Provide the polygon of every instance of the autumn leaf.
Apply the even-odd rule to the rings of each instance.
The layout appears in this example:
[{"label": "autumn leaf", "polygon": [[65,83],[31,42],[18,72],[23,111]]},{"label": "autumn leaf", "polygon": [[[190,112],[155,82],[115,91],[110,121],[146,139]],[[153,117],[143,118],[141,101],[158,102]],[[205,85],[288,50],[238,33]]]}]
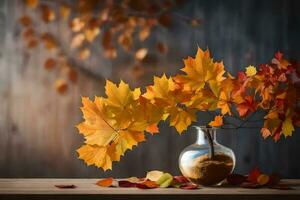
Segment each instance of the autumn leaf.
[{"label": "autumn leaf", "polygon": [[289,118],[286,118],[283,122],[282,127],[282,131],[285,137],[291,136],[293,131],[295,130],[292,122],[291,118],[287,117]]},{"label": "autumn leaf", "polygon": [[69,18],[71,11],[71,10],[70,6],[66,4],[62,4],[59,9],[60,9],[60,15],[64,18],[62,19],[67,20]]},{"label": "autumn leaf", "polygon": [[268,181],[269,183],[270,177],[269,176],[265,174],[262,174],[258,176],[257,179],[257,183],[262,186],[267,185]]},{"label": "autumn leaf", "polygon": [[44,68],[48,70],[49,70],[53,69],[56,65],[57,64],[56,60],[55,60],[52,58],[48,58],[45,62],[44,64]]},{"label": "autumn leaf", "polygon": [[270,136],[272,135],[272,134],[268,128],[262,128],[261,131],[263,138],[265,139]]},{"label": "autumn leaf", "polygon": [[257,183],[257,180],[258,178],[261,174],[260,170],[258,169],[260,168],[255,167],[257,168],[252,169],[249,173],[248,177],[247,178],[248,181],[252,183]]},{"label": "autumn leaf", "polygon": [[100,29],[97,27],[93,28],[89,28],[85,30],[85,37],[87,41],[92,42],[94,41],[96,37],[100,34]]},{"label": "autumn leaf", "polygon": [[81,49],[79,53],[79,57],[81,60],[85,60],[89,58],[91,53],[89,49],[88,48],[85,48]]},{"label": "autumn leaf", "polygon": [[78,32],[82,30],[84,28],[85,24],[83,20],[77,17],[75,18],[73,18],[70,24],[70,26],[73,32]]},{"label": "autumn leaf", "polygon": [[72,184],[58,184],[60,185],[56,185],[54,186],[60,189],[72,189],[76,188],[76,186]]},{"label": "autumn leaf", "polygon": [[252,113],[256,111],[256,102],[255,104],[254,100],[252,96],[247,96],[245,97],[244,98],[244,99],[242,103],[239,104],[238,103],[236,108],[240,116],[243,117],[249,114],[250,113]]},{"label": "autumn leaf", "polygon": [[113,182],[113,178],[112,177],[108,177],[110,178],[107,178],[100,180],[95,184],[102,187],[108,187],[112,186]]},{"label": "autumn leaf", "polygon": [[195,58],[188,57],[188,58],[184,60],[185,67],[181,69],[182,71],[186,73],[187,74],[183,76],[185,84],[191,89],[196,91],[196,92],[204,88],[205,84],[208,83],[208,84],[215,83],[219,83],[224,79],[223,75],[225,72],[223,63],[219,63],[212,61],[214,60],[210,57],[210,53],[209,50],[203,51],[202,51],[199,47]]},{"label": "autumn leaf", "polygon": [[145,48],[140,48],[142,49],[137,50],[135,54],[135,55],[136,60],[140,60],[139,61],[143,60],[146,56],[148,52],[149,51]]},{"label": "autumn leaf", "polygon": [[146,177],[146,179],[148,179],[152,181],[157,181],[164,173],[164,172],[156,170],[152,170],[152,171],[147,172]]},{"label": "autumn leaf", "polygon": [[48,5],[44,4],[42,4],[41,7],[41,16],[42,20],[46,23],[48,23],[54,20],[55,20],[56,17],[54,11],[51,9],[50,8]]},{"label": "autumn leaf", "polygon": [[222,116],[223,115],[224,115],[228,113],[229,114],[231,114],[230,103],[230,96],[228,96],[228,93],[223,92],[225,91],[221,91],[219,98],[219,100],[217,104],[217,107],[221,109]]},{"label": "autumn leaf", "polygon": [[85,121],[76,126],[85,138],[86,145],[78,150],[81,159],[83,159],[89,165],[93,164],[106,170],[111,168],[113,161],[118,161],[123,154],[128,150],[131,149],[139,143],[145,140],[144,132],[149,126],[153,124],[153,121],[143,115],[140,115],[140,109],[135,109],[141,107],[140,96],[140,89],[130,90],[129,85],[121,81],[119,85],[116,85],[109,81],[106,81],[105,92],[108,98],[98,97],[95,98],[94,102],[89,100],[88,98],[83,98],[83,105],[82,109],[83,115]]},{"label": "autumn leaf", "polygon": [[35,9],[37,6],[39,2],[39,0],[25,0],[25,2],[26,6],[27,6],[32,9]]},{"label": "autumn leaf", "polygon": [[93,165],[100,168],[100,166],[103,170],[107,170],[112,168],[112,160],[113,162],[112,156],[109,151],[108,148],[108,147],[99,146],[95,145],[82,145],[77,151],[79,155],[79,158],[84,160],[88,166]]},{"label": "autumn leaf", "polygon": [[81,46],[82,46],[82,45],[85,40],[85,35],[82,33],[78,33],[80,34],[77,34],[72,38],[71,43],[71,47],[72,49],[77,48]]},{"label": "autumn leaf", "polygon": [[217,116],[215,116],[214,120],[209,123],[210,126],[215,127],[222,126],[223,124],[223,116],[219,115]]},{"label": "autumn leaf", "polygon": [[31,17],[30,17],[26,15],[23,16],[19,18],[19,23],[24,26],[26,27],[32,25],[32,21]]},{"label": "autumn leaf", "polygon": [[256,68],[254,66],[250,65],[247,67],[246,68],[246,74],[249,78],[250,77],[254,76],[257,72]]},{"label": "autumn leaf", "polygon": [[169,116],[170,121],[170,125],[175,127],[178,132],[181,133],[194,121],[196,121],[196,109],[188,106],[189,105],[184,103],[190,100],[189,96],[191,95],[187,92],[183,92],[180,88],[180,86],[175,83],[172,78],[167,78],[165,74],[161,77],[154,77],[154,82],[153,86],[147,87],[147,91],[143,96],[151,101],[165,111],[164,119]]},{"label": "autumn leaf", "polygon": [[55,87],[58,93],[59,92],[61,94],[65,94],[67,92],[68,88],[68,86],[65,80],[59,79],[57,81],[56,79],[55,86]]}]

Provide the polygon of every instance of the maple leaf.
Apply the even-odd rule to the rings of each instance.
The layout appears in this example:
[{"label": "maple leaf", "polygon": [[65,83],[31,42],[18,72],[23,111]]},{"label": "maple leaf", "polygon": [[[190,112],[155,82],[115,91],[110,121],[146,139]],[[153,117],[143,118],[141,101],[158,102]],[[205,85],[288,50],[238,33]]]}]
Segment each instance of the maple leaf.
[{"label": "maple leaf", "polygon": [[254,76],[257,72],[256,68],[254,66],[250,65],[247,67],[246,68],[246,74],[249,78],[250,77]]},{"label": "maple leaf", "polygon": [[112,82],[107,80],[105,88],[105,92],[107,96],[107,104],[112,113],[113,113],[116,120],[118,124],[121,128],[127,127],[130,123],[132,120],[132,115],[135,110],[135,108],[137,105],[139,97],[141,93],[139,88],[137,88],[133,91],[130,90],[129,85],[125,83],[121,80],[119,85],[118,86],[113,83]]},{"label": "maple leaf", "polygon": [[222,116],[223,115],[224,115],[228,113],[229,114],[231,114],[230,105],[230,101],[229,103],[230,97],[231,96],[227,93],[223,91],[221,91],[219,98],[219,100],[217,104],[217,107],[221,109]]},{"label": "maple leaf", "polygon": [[82,98],[83,107],[81,108],[85,121],[77,125],[78,131],[84,135],[87,143],[93,145],[105,146],[109,144],[117,135],[117,131],[113,127],[117,122],[113,119],[108,117],[108,113],[106,104],[104,98],[96,97],[94,103],[87,98]]},{"label": "maple leaf", "polygon": [[77,150],[77,151],[79,154],[79,158],[84,160],[88,166],[93,165],[100,167],[105,170],[111,169],[112,167],[112,161],[113,161],[107,147],[100,146],[96,145],[84,145]]},{"label": "maple leaf", "polygon": [[81,109],[83,113],[84,121],[76,127],[80,130],[78,131],[84,135],[86,145],[82,147],[78,150],[79,158],[83,159],[88,165],[94,164],[95,166],[103,168],[104,170],[111,169],[112,161],[119,161],[121,156],[129,149],[141,142],[145,140],[144,131],[150,126],[156,123],[161,119],[161,115],[152,117],[145,115],[141,115],[141,112],[152,108],[149,102],[140,101],[140,93],[139,89],[131,91],[128,85],[121,81],[118,86],[109,81],[108,80],[104,90],[108,98],[100,97],[96,97],[94,101],[90,101],[87,97],[82,99],[83,106]]},{"label": "maple leaf", "polygon": [[252,112],[255,112],[256,108],[256,105],[252,96],[246,96],[244,99],[243,103],[238,104],[236,108],[240,116],[243,117]]},{"label": "maple leaf", "polygon": [[175,127],[178,132],[181,133],[194,121],[196,121],[196,109],[188,106],[187,102],[190,100],[190,93],[182,91],[181,85],[176,84],[172,78],[167,78],[165,74],[161,78],[157,77],[154,77],[154,84],[148,87],[146,92],[143,96],[151,101],[165,112],[163,119],[167,118],[169,116],[170,121],[170,125]]},{"label": "maple leaf", "polygon": [[285,137],[290,136],[291,136],[293,131],[295,130],[291,119],[289,116],[288,118],[286,118],[283,122],[282,127],[282,131]]},{"label": "maple leaf", "polygon": [[185,67],[181,69],[182,71],[186,73],[186,75],[183,75],[182,79],[188,87],[192,90],[196,91],[196,92],[204,88],[205,84],[208,83],[212,88],[214,83],[214,87],[216,87],[216,83],[220,83],[224,79],[223,74],[225,73],[224,66],[222,62],[221,63],[213,62],[213,60],[210,56],[209,50],[203,51],[202,51],[199,47],[195,58],[189,57],[188,58],[184,60]]},{"label": "maple leaf", "polygon": [[215,116],[214,120],[209,123],[210,126],[215,127],[222,126],[223,124],[223,116],[219,115],[217,116]]}]

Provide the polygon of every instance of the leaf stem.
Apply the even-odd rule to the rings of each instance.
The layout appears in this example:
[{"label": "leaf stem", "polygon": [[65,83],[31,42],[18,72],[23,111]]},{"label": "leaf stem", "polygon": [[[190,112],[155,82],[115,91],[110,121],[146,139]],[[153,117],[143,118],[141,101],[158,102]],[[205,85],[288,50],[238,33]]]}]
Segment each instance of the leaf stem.
[{"label": "leaf stem", "polygon": [[209,156],[211,160],[213,160],[215,155],[214,148],[213,140],[210,132],[209,129],[204,129],[206,130],[203,130],[208,140],[210,148],[210,154]]}]

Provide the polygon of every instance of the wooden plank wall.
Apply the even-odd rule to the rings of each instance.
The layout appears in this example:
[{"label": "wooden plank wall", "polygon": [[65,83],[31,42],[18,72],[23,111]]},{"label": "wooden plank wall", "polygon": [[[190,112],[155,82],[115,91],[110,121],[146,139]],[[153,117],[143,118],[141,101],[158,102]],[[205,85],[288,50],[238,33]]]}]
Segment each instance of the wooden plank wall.
[{"label": "wooden plank wall", "polygon": [[[172,128],[168,128],[166,124],[161,124],[161,134],[148,138],[147,142],[127,153],[120,163],[114,165],[113,171],[105,173],[93,167],[88,167],[81,161],[77,159],[76,149],[81,145],[82,139],[73,126],[81,120],[81,114],[79,109],[81,96],[91,96],[103,94],[103,81],[94,79],[80,74],[78,83],[70,88],[67,94],[63,96],[57,94],[53,87],[55,76],[48,73],[42,67],[42,59],[47,54],[41,47],[32,53],[24,51],[23,44],[20,38],[20,27],[15,23],[21,13],[26,11],[19,0],[1,0],[0,5],[0,177],[90,177],[113,176],[117,177],[142,176],[149,170],[156,169],[168,171],[175,174],[179,173],[177,162],[180,151],[195,140],[195,134],[186,134],[179,136]],[[248,65],[268,62],[277,50],[281,50],[292,58],[300,58],[300,17],[299,13],[300,1],[292,0],[259,0],[197,1],[189,1],[185,6],[178,10],[180,14],[200,17],[204,21],[198,29],[192,29],[178,21],[170,30],[162,29],[157,30],[154,39],[165,39],[171,47],[167,57],[161,57],[155,65],[155,69],[142,80],[132,80],[130,73],[124,73],[125,67],[128,63],[123,60],[110,62],[97,57],[87,64],[101,66],[97,68],[91,68],[96,73],[104,74],[105,78],[116,80],[123,79],[131,81],[131,85],[143,85],[152,81],[150,77],[153,73],[159,75],[164,71],[170,75],[182,66],[182,59],[188,55],[194,55],[198,44],[202,48],[209,47],[216,59],[223,60],[227,69],[234,73]],[[279,172],[286,177],[300,178],[300,151],[299,147],[300,139],[300,134],[298,129],[293,137],[276,143],[270,140],[263,140],[259,134],[259,130],[241,130],[237,131],[223,131],[219,135],[220,141],[234,149],[237,157],[237,172],[245,173],[254,166],[258,166],[268,173],[274,170]],[[65,34],[60,34],[61,40],[68,39],[68,35],[63,30],[60,25],[52,27]],[[199,121],[207,118],[201,115]]]}]

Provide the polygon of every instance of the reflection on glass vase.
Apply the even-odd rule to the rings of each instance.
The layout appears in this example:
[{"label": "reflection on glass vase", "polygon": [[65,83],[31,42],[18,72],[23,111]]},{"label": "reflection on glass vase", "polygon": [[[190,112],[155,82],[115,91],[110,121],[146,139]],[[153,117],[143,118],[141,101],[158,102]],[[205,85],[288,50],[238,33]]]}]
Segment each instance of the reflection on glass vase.
[{"label": "reflection on glass vase", "polygon": [[193,182],[199,184],[208,186],[221,184],[226,178],[233,170],[235,166],[235,156],[232,150],[218,143],[216,139],[217,128],[210,128],[199,126],[194,126],[197,130],[197,139],[195,143],[185,148],[181,153],[179,159],[179,166],[182,174]]}]

